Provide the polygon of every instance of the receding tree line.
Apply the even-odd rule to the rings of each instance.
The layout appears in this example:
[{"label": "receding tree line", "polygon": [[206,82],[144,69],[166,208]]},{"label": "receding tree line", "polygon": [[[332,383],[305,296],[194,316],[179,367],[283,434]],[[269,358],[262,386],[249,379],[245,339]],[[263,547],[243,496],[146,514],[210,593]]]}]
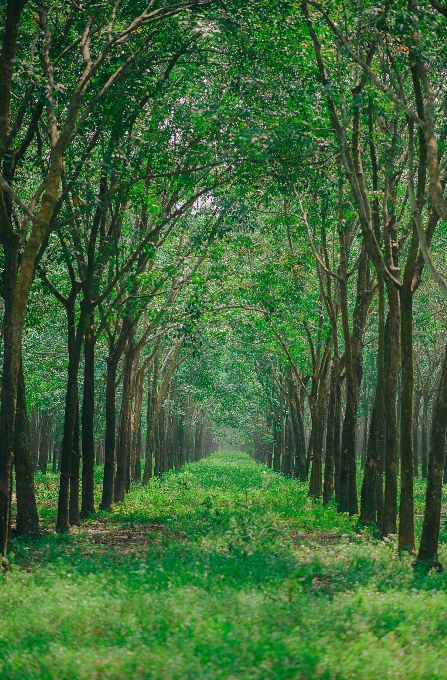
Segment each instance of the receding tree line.
[{"label": "receding tree line", "polygon": [[[399,533],[399,551],[415,552],[414,479],[419,467],[428,484],[418,562],[437,566],[447,415],[447,353],[424,351],[414,338],[418,306],[435,304],[447,293],[439,245],[446,216],[444,147],[447,128],[442,44],[447,11],[439,2],[400,2],[385,6],[304,2],[295,7],[236,2],[224,6],[210,1],[67,4],[63,11],[24,1],[6,3],[2,16],[3,31],[0,64],[0,230],[3,262],[3,360],[0,423],[0,544],[5,557],[10,535],[14,467],[19,533],[39,533],[32,472],[46,469],[53,423],[27,408],[26,384],[23,333],[36,289],[64,315],[67,369],[60,443],[51,455],[60,476],[57,529],[62,532],[94,512],[94,465],[104,462],[101,510],[123,500],[132,483],[210,453],[214,446],[212,428],[225,410],[227,421],[252,436],[255,456],[276,470],[309,482],[309,495],[330,502],[386,535]],[[254,354],[243,355],[263,398],[223,391],[204,368],[217,325],[225,323]],[[185,388],[186,368],[207,395],[201,406]],[[104,436],[98,437],[98,360],[106,361],[101,375]],[[142,404],[147,410],[144,469],[141,473]],[[367,393],[370,399],[361,418],[358,411]],[[363,467],[360,500],[356,476]],[[234,410],[245,399],[246,415]]]}]

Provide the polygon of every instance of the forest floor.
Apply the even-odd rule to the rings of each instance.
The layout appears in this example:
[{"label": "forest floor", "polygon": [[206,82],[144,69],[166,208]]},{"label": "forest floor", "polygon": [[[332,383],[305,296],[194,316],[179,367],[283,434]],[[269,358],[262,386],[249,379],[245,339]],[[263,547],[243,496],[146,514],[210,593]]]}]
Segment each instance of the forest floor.
[{"label": "forest floor", "polygon": [[[305,485],[278,475],[240,453],[220,453],[152,481],[148,487],[137,486],[111,514],[99,513],[66,536],[53,533],[58,479],[54,475],[38,476],[37,484],[44,536],[38,541],[15,539],[11,570],[0,577],[0,679],[5,680],[61,679],[112,680],[204,680],[381,679],[386,678],[447,679],[447,573],[414,571],[411,556],[396,557],[395,540],[378,541],[370,530],[359,531],[354,519],[307,499]],[[440,559],[447,565],[447,526],[443,523]],[[423,505],[423,482],[416,483],[419,530]]]}]

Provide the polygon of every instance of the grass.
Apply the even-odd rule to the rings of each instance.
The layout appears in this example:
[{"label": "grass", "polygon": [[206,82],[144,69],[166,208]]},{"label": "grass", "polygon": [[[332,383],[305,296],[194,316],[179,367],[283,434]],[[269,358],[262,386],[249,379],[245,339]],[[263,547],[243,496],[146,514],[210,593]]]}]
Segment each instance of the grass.
[{"label": "grass", "polygon": [[[38,477],[39,503],[45,534],[40,541],[15,540],[12,570],[0,576],[0,678],[7,680],[57,679],[120,680],[205,680],[380,679],[384,678],[447,679],[447,573],[413,571],[410,556],[397,558],[394,540],[378,541],[369,530],[359,532],[353,519],[338,513],[333,505],[324,509],[307,498],[305,485],[279,476],[241,453],[218,454],[133,490],[111,515],[100,513],[68,535],[57,535],[48,529],[54,523],[56,476]],[[420,524],[423,505],[423,482],[416,482],[416,508]],[[447,562],[446,543],[441,544],[440,558]],[[441,539],[447,540],[444,524]]]}]

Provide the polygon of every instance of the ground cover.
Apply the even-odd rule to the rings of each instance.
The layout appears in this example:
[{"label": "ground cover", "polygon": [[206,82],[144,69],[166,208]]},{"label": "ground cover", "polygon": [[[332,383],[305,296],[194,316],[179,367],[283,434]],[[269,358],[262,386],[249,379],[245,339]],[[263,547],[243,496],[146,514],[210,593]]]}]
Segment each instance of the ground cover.
[{"label": "ground cover", "polygon": [[[8,680],[55,679],[121,680],[125,678],[158,680],[282,680],[298,678],[346,679],[351,678],[447,678],[447,573],[414,571],[411,556],[396,557],[394,540],[379,541],[370,530],[359,531],[354,519],[338,513],[333,505],[325,508],[307,498],[305,485],[278,475],[241,453],[219,453],[151,482],[148,487],[136,487],[111,514],[100,513],[68,535],[54,535],[56,476],[38,477],[37,486],[45,536],[39,541],[15,540],[11,570],[0,577],[0,677]],[[424,490],[422,480],[416,483],[418,520],[420,524]],[[447,564],[446,529],[443,525],[441,559]]]}]

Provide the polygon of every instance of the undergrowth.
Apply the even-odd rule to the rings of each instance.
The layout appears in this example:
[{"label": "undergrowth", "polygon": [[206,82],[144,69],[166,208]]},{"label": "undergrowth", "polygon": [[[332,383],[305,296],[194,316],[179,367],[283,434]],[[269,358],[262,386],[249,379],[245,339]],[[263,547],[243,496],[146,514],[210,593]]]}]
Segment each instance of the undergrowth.
[{"label": "undergrowth", "polygon": [[[242,453],[220,453],[154,480],[146,487],[137,486],[111,514],[99,513],[67,535],[56,535],[53,531],[57,486],[56,475],[36,478],[44,535],[39,541],[15,539],[11,570],[0,577],[0,678],[19,680],[45,679],[150,680],[269,680],[316,679],[447,678],[447,574],[413,570],[411,556],[396,557],[395,540],[380,541],[371,530],[360,530],[355,519],[338,513],[333,503],[325,508],[308,498],[305,485],[274,473]],[[424,483],[416,480],[416,512],[419,531],[424,503]],[[446,527],[443,523],[440,559],[446,561]]]}]

